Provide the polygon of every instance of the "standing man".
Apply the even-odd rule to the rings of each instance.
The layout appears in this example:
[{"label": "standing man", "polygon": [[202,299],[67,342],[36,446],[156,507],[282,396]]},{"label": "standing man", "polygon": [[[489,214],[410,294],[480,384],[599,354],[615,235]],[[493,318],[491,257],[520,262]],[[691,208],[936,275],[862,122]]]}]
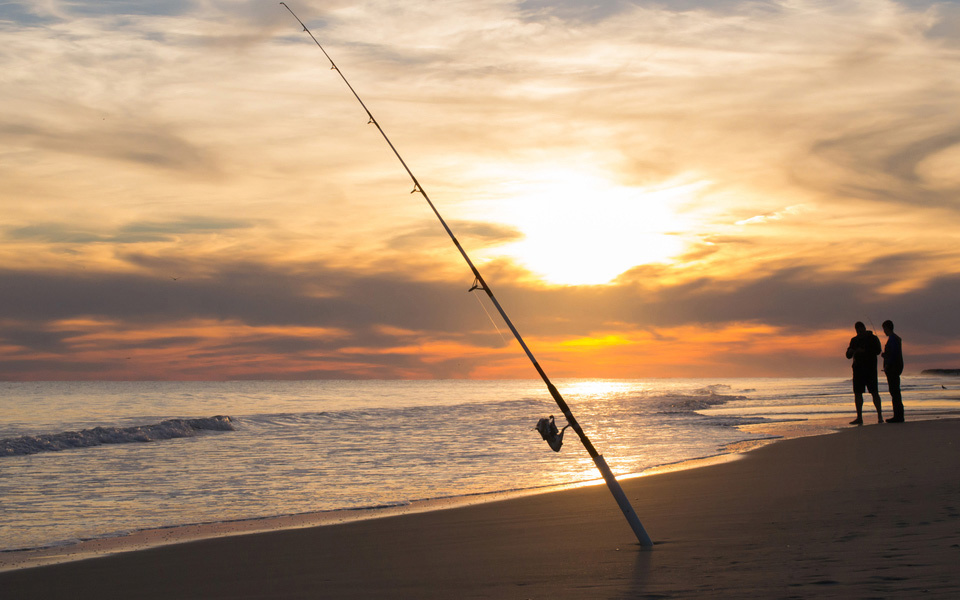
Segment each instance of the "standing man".
[{"label": "standing man", "polygon": [[864,324],[858,321],[855,325],[856,335],[850,341],[846,354],[847,359],[852,358],[853,380],[853,388],[857,413],[857,418],[849,423],[853,425],[863,425],[862,416],[863,396],[864,388],[870,392],[877,412],[879,423],[884,423],[878,389],[877,356],[881,354],[881,346],[879,338],[866,328]]},{"label": "standing man", "polygon": [[900,384],[900,379],[904,366],[902,351],[902,342],[900,337],[894,333],[894,325],[892,321],[887,320],[882,323],[882,327],[887,339],[882,355],[883,359],[883,368],[888,384],[888,388],[891,396],[893,408],[893,417],[887,419],[886,423],[904,423],[904,412]]}]

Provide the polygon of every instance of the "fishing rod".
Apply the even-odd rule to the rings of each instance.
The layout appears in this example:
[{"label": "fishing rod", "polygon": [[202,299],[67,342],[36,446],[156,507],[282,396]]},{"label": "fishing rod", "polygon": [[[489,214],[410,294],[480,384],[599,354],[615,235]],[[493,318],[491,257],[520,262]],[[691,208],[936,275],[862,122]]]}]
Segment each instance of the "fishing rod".
[{"label": "fishing rod", "polygon": [[[480,289],[485,292],[546,385],[549,392],[567,420],[568,426],[575,431],[598,469],[636,536],[642,547],[653,547],[653,542],[649,537],[616,478],[604,458],[595,448],[572,413],[568,405],[542,368],[475,265],[433,203],[417,178],[362,99],[330,56],[307,26],[285,2],[280,2],[298,22],[319,48],[330,63],[330,69],[336,71],[368,116],[368,124],[374,125],[401,164],[413,183],[411,194],[418,193],[424,198],[474,275],[475,281],[470,291]],[[541,428],[539,423],[537,428],[555,451],[559,451],[562,440],[562,432],[557,433],[551,417],[550,424],[553,432]],[[547,420],[541,418],[541,425]]]}]

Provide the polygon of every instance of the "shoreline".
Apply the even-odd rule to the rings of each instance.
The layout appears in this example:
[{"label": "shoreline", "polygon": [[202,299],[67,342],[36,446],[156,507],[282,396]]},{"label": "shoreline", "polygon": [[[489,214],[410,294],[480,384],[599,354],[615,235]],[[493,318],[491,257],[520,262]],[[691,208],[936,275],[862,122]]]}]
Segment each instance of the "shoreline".
[{"label": "shoreline", "polygon": [[[0,550],[0,573],[79,561],[167,546],[228,537],[322,527],[463,508],[515,499],[558,493],[579,488],[603,486],[603,478],[598,478],[585,481],[518,490],[497,491],[461,496],[415,500],[397,505],[321,511],[150,528],[36,548]],[[729,446],[745,446],[709,456],[693,458],[675,463],[654,466],[639,473],[616,476],[619,482],[671,472],[702,468],[735,460],[750,450],[779,439],[766,439],[734,443]]]},{"label": "shoreline", "polygon": [[[517,498],[562,492],[566,490],[604,485],[599,473],[597,478],[578,482],[515,490],[505,490],[460,496],[414,500],[393,505],[333,510],[173,525],[140,529],[34,548],[0,550],[0,573],[10,571],[53,565],[166,546],[224,537],[318,527],[460,508]],[[802,435],[822,435],[835,432],[837,425],[833,419],[819,419],[830,424],[815,429],[816,433],[800,433],[787,422],[767,423],[740,427],[747,431],[775,437],[737,442],[728,445],[716,454],[651,467],[641,472],[617,475],[619,481],[684,470],[702,468],[738,459],[745,453],[768,444]]]},{"label": "shoreline", "polygon": [[[397,505],[334,510],[157,527],[42,547],[0,551],[0,573],[68,563],[212,539],[322,527],[456,509],[522,498],[553,494],[585,487],[603,487],[603,479],[599,477],[590,480],[528,489],[498,491],[462,496],[415,500]],[[682,471],[701,469],[738,460],[747,454],[763,447],[792,439],[830,435],[850,428],[845,417],[832,415],[811,419],[778,421],[738,426],[743,431],[772,437],[731,443],[716,454],[651,467],[641,472],[616,476],[621,483],[635,479]],[[954,412],[932,413],[913,415],[913,422],[959,418]]]},{"label": "shoreline", "polygon": [[955,474],[960,455],[960,419],[936,418],[895,425],[848,427],[834,434],[795,438],[766,445],[725,463],[622,480],[623,488],[657,545],[651,550],[642,550],[604,486],[591,486],[446,510],[317,527],[208,539],[66,563],[0,573],[0,587],[17,599],[68,597],[79,599],[108,597],[171,598],[369,598],[624,598],[647,597],[745,598],[796,597],[960,597],[956,565],[960,557],[960,483]]}]

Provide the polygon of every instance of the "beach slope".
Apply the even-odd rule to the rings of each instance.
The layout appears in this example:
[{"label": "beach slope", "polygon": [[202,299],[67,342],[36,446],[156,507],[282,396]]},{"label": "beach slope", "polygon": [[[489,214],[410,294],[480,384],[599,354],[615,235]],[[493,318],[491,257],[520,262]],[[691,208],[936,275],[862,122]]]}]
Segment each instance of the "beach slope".
[{"label": "beach slope", "polygon": [[211,539],[69,563],[0,573],[2,596],[9,599],[210,598],[796,598],[850,597],[960,598],[960,420],[937,420],[850,428],[837,434],[787,440],[756,449],[736,462],[625,480],[623,486],[656,545],[651,551],[641,550],[605,486],[589,487],[454,509],[321,527]]}]

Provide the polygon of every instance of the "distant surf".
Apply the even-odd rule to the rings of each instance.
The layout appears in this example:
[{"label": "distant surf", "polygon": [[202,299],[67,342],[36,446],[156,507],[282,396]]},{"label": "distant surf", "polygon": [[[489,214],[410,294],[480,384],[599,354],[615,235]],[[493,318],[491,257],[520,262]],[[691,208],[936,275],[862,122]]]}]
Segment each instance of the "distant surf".
[{"label": "distant surf", "polygon": [[156,424],[128,427],[99,427],[77,431],[69,431],[50,434],[25,436],[0,440],[0,456],[19,456],[97,446],[105,444],[118,444],[140,442],[147,442],[195,436],[202,431],[231,431],[235,429],[229,416],[219,415],[214,417],[187,419],[169,419]]}]

